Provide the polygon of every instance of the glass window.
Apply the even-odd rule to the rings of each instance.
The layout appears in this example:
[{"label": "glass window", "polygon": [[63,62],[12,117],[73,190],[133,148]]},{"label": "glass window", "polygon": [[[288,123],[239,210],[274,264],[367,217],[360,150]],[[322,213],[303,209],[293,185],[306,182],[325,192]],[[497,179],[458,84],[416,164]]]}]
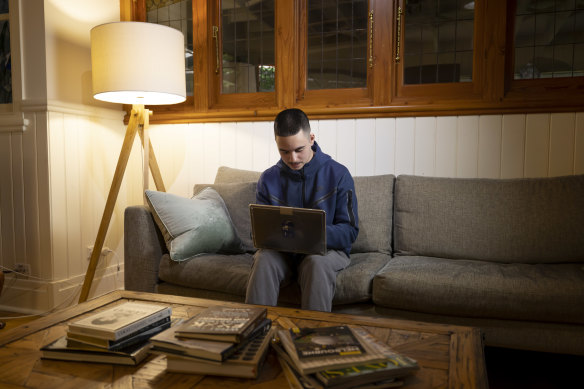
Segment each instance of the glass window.
[{"label": "glass window", "polygon": [[12,80],[11,57],[10,36],[9,7],[8,0],[0,0],[0,104],[7,104],[12,103]]},{"label": "glass window", "polygon": [[472,82],[473,62],[474,2],[457,0],[406,0],[404,23],[404,45],[403,50],[404,72],[404,84],[418,84],[464,82]]},{"label": "glass window", "polygon": [[221,2],[222,76],[222,94],[235,93],[272,92],[275,87],[274,27],[275,16],[273,0],[262,0],[247,2],[230,0]]},{"label": "glass window", "polygon": [[187,96],[192,96],[194,83],[193,78],[193,32],[192,0],[146,0],[146,4],[147,22],[165,25],[177,29],[183,33],[185,41],[185,64],[186,80]]},{"label": "glass window", "polygon": [[308,11],[307,52],[307,86],[309,90],[347,88],[361,88],[366,87],[367,75],[367,48],[368,2],[364,0],[340,0],[334,1],[312,0],[307,2]]},{"label": "glass window", "polygon": [[515,26],[514,79],[533,79],[584,76],[584,1],[580,0],[548,1],[534,1],[518,0],[515,18]]}]

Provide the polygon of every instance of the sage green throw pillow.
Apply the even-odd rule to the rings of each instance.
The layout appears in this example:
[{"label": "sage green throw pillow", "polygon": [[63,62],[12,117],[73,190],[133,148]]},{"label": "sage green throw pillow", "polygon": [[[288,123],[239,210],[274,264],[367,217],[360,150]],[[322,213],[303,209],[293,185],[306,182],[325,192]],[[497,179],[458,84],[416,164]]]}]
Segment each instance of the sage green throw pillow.
[{"label": "sage green throw pillow", "polygon": [[155,220],[163,235],[172,260],[177,261],[183,261],[205,253],[243,253],[242,244],[236,232],[224,202],[220,195],[213,188],[207,188],[189,199],[169,193],[147,190],[145,194]]}]

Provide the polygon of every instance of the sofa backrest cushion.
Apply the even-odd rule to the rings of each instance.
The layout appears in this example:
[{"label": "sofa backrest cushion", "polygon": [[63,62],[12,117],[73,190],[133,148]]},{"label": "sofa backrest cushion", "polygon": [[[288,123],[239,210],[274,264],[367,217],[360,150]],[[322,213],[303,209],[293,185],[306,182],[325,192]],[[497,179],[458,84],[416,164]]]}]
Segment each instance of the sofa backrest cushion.
[{"label": "sofa backrest cushion", "polygon": [[356,240],[352,246],[352,253],[377,252],[391,254],[392,250],[393,195],[395,176],[391,175],[380,175],[376,176],[358,176],[354,177],[355,188],[358,205],[359,227],[359,233]]},{"label": "sofa backrest cushion", "polygon": [[241,169],[237,169],[224,166],[220,166],[217,171],[214,183],[217,184],[231,183],[250,182],[257,182],[261,176],[262,172]]},{"label": "sofa backrest cushion", "polygon": [[473,259],[500,262],[549,263],[576,262],[584,260],[584,175],[548,178],[506,179],[470,179],[425,177],[401,175],[397,178],[395,188],[394,247],[397,255],[417,255],[459,259]]},{"label": "sofa backrest cushion", "polygon": [[229,183],[207,184],[199,184],[195,185],[194,190],[195,195],[202,191],[205,187],[210,187],[216,190],[223,200],[228,211],[236,231],[242,243],[245,251],[255,251],[251,237],[251,226],[249,208],[249,204],[255,202],[256,181],[250,182]]}]

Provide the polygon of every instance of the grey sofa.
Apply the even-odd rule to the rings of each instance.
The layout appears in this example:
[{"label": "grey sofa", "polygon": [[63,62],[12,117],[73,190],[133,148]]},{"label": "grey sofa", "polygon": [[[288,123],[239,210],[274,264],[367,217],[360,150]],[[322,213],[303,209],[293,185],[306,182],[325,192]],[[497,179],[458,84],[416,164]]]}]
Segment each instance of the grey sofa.
[{"label": "grey sofa", "polygon": [[[486,345],[584,355],[584,176],[512,180],[436,178],[413,176],[380,175],[354,178],[359,205],[360,233],[352,249],[350,266],[339,273],[332,311],[474,326],[482,328]],[[212,185],[195,185],[194,194],[209,186],[213,187],[222,197],[237,231],[247,250],[244,254],[223,255],[215,254],[202,255],[184,262],[171,261],[160,232],[148,208],[143,206],[127,207],[125,214],[125,289],[243,302],[254,250],[251,242],[248,204],[255,200],[255,185],[260,173],[221,167]],[[297,284],[293,283],[281,288],[279,305],[298,306],[299,292]]]}]

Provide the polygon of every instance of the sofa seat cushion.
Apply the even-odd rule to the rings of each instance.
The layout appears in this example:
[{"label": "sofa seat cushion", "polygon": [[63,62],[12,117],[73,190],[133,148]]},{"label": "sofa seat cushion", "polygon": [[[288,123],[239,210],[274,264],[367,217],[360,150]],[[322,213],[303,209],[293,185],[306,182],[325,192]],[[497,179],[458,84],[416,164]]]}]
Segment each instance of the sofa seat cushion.
[{"label": "sofa seat cushion", "polygon": [[390,308],[446,315],[549,322],[584,323],[584,264],[508,264],[470,260],[454,260],[431,257],[411,256],[394,257],[376,276],[373,282],[373,300],[375,304]]},{"label": "sofa seat cushion", "polygon": [[[241,296],[245,296],[247,283],[253,260],[253,255],[249,253],[237,255],[231,255],[211,254],[199,256],[187,261],[181,262],[172,261],[168,254],[163,255],[160,263],[159,276],[161,280],[171,284]],[[338,305],[370,301],[372,294],[372,281],[376,273],[386,265],[391,258],[389,255],[380,253],[351,254],[351,264],[337,275],[337,283],[333,304]],[[290,304],[299,305],[300,299],[298,284],[294,282],[283,287],[280,294],[280,301]]]},{"label": "sofa seat cushion", "polygon": [[159,278],[166,282],[183,286],[220,292],[236,295],[245,296],[248,277],[250,272],[253,259],[253,255],[248,253],[233,255],[209,254],[199,256],[183,262],[172,261],[167,253],[161,259],[159,270]]},{"label": "sofa seat cushion", "polygon": [[[372,284],[373,278],[377,272],[385,266],[391,258],[389,255],[381,253],[362,253],[358,254],[351,254],[351,262],[348,267],[338,273],[335,294],[333,300],[333,305],[341,305],[371,301],[372,295]],[[300,290],[297,282],[293,282],[283,287],[280,292],[279,301],[288,304],[300,305]]]}]

